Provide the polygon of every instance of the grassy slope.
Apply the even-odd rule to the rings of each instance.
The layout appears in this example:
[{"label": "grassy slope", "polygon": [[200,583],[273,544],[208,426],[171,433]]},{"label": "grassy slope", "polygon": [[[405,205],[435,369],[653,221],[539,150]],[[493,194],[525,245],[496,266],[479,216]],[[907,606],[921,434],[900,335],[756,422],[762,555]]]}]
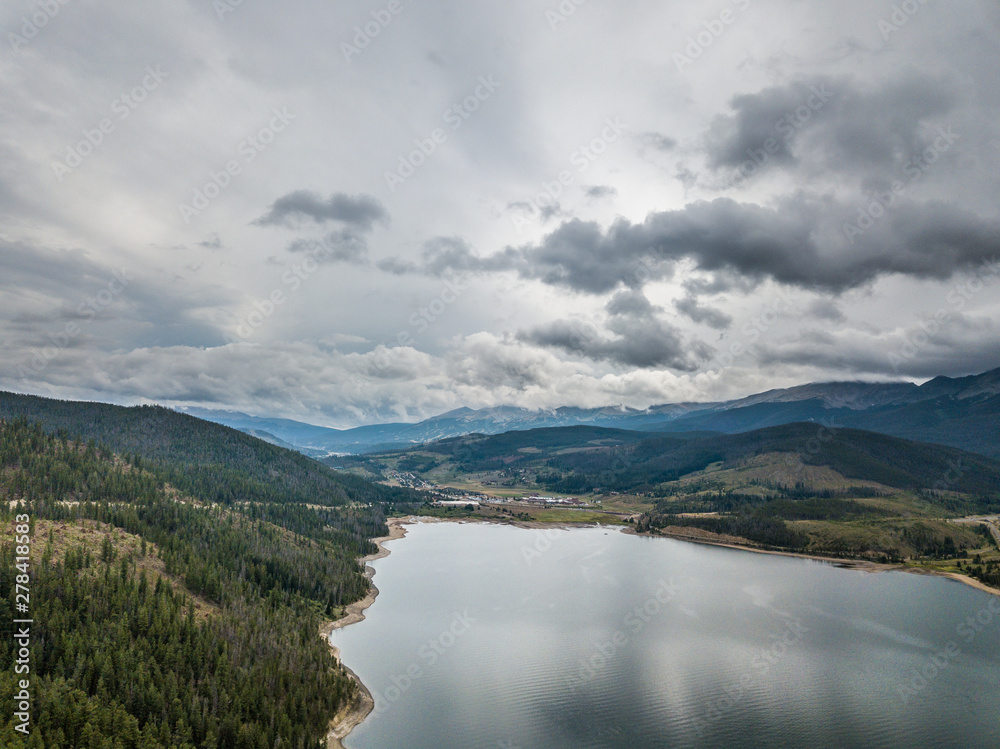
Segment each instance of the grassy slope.
[{"label": "grassy slope", "polygon": [[[827,429],[815,424],[789,424],[742,434],[728,435],[679,442],[675,437],[653,438],[617,452],[607,450],[605,463],[595,463],[591,455],[592,474],[614,464],[616,459],[624,465],[616,471],[617,481],[625,490],[658,481],[668,481],[718,462],[728,465],[766,453],[785,453],[797,455],[807,464],[828,466],[847,478],[875,482],[902,489],[929,488],[944,480],[954,491],[988,493],[1000,484],[1000,461],[955,449],[910,441],[871,432],[851,429]],[[556,464],[586,470],[584,463],[565,459]]]},{"label": "grassy slope", "polygon": [[474,435],[435,442],[409,450],[351,460],[358,465],[379,464],[423,474],[451,472],[456,477],[489,471],[528,471],[544,477],[550,489],[584,493],[596,487],[618,491],[642,492],[718,464],[731,469],[764,454],[787,454],[810,466],[825,466],[843,478],[909,490],[936,488],[971,494],[990,494],[1000,485],[1000,461],[952,448],[927,444],[854,429],[828,429],[810,422],[777,426],[741,434],[689,438],[589,427],[542,429],[491,436]]}]

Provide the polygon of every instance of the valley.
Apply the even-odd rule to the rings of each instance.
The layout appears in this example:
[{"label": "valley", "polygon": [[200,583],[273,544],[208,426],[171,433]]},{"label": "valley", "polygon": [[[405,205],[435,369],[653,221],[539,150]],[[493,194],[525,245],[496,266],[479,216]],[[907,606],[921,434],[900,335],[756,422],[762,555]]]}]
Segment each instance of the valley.
[{"label": "valley", "polygon": [[1000,462],[983,456],[852,429],[837,429],[814,424],[792,424],[737,435],[693,434],[664,436],[595,427],[567,427],[452,438],[401,451],[331,458],[326,461],[344,471],[391,484],[405,483],[432,493],[420,512],[434,517],[475,519],[515,523],[601,523],[631,525],[637,532],[772,551],[870,562],[960,575],[978,583],[1000,587],[1000,551],[995,526],[981,517],[1000,510]]},{"label": "valley", "polygon": [[421,444],[474,433],[489,435],[544,428],[578,426],[672,434],[699,432],[739,433],[788,423],[811,422],[868,430],[902,438],[949,446],[1000,458],[1000,368],[978,374],[959,378],[936,377],[919,386],[910,382],[821,382],[768,391],[729,401],[668,403],[637,410],[626,406],[594,408],[566,407],[536,410],[507,406],[479,409],[461,408],[413,423],[383,423],[344,429],[333,429],[286,419],[254,416],[239,412],[186,407],[185,413],[251,433],[269,442],[296,449],[318,458],[332,454],[360,454],[405,449]]},{"label": "valley", "polygon": [[[617,528],[629,534],[820,560],[864,570],[905,570],[949,577],[1000,594],[1000,461],[982,454],[831,424],[804,421],[734,433],[706,430],[663,432],[576,424],[490,434],[467,433],[400,449],[314,459],[238,430],[159,407],[128,408],[0,393],[0,514],[29,513],[35,540],[32,558],[38,617],[60,623],[50,634],[58,649],[38,660],[38,723],[40,730],[78,743],[105,729],[129,736],[123,746],[263,746],[286,736],[307,744],[328,735],[331,746],[370,709],[364,684],[314,637],[362,619],[376,592],[358,559],[378,552],[371,539],[387,536],[386,519],[413,517],[537,529],[560,536],[566,528]],[[288,698],[267,700],[266,721],[250,705],[266,703],[257,687],[236,687],[233,666],[259,683],[284,684]],[[89,636],[82,680],[69,680],[80,642],[62,612],[83,616]],[[202,668],[183,666],[187,687],[163,675],[211,646],[219,655]],[[115,650],[138,637],[131,675],[106,664]],[[176,692],[180,701],[169,713],[151,717],[144,706]],[[241,695],[220,708],[208,706],[212,688]],[[82,611],[74,601],[83,595],[106,604]],[[13,546],[4,543],[1,550],[13,567]],[[4,681],[0,693],[12,694],[13,683]],[[107,683],[128,693],[117,698]]]}]

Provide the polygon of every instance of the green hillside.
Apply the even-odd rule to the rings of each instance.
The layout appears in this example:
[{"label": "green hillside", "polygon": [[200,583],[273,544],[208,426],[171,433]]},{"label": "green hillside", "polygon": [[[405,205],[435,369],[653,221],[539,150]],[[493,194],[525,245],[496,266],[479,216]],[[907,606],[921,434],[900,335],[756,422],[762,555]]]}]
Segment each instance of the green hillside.
[{"label": "green hillside", "polygon": [[[10,710],[0,726],[0,743],[5,747],[41,746],[110,749],[176,748],[261,749],[280,746],[314,749],[325,736],[329,720],[356,690],[317,635],[319,623],[368,591],[355,557],[372,549],[369,538],[385,530],[381,508],[319,508],[293,504],[288,495],[271,504],[215,506],[181,495],[165,485],[169,452],[143,468],[102,447],[48,434],[38,425],[19,419],[0,423],[0,516],[8,528],[30,524],[30,615],[34,622],[32,645],[32,744],[26,744],[13,730]],[[15,555],[21,555],[9,533],[0,544],[0,616],[14,619]],[[0,699],[12,705],[15,691],[14,643],[9,636],[0,643]]]},{"label": "green hillside", "polygon": [[[973,576],[993,586],[1000,585],[995,547],[987,525],[953,523],[950,518],[1000,512],[1000,462],[971,453],[850,429],[827,430],[812,424],[792,424],[744,434],[709,438],[676,448],[671,441],[639,443],[633,456],[635,463],[621,470],[620,482],[648,490],[656,497],[652,507],[639,518],[637,529],[708,541],[748,544],[771,549],[914,564]],[[971,565],[972,553],[980,564]]]},{"label": "green hillside", "polygon": [[[340,615],[344,606],[365,596],[369,588],[356,559],[375,550],[370,538],[385,534],[385,512],[423,501],[420,493],[374,484],[237,431],[158,407],[125,408],[103,404],[67,402],[0,393],[0,516],[10,528],[19,514],[31,518],[31,615],[34,619],[32,741],[46,747],[102,749],[319,747],[330,720],[357,692],[317,634],[320,622]],[[14,619],[15,548],[9,535],[0,542],[0,615]],[[7,637],[0,646],[0,700],[14,703],[13,642]],[[0,746],[28,747],[14,731],[9,711],[0,725]]]},{"label": "green hillside", "polygon": [[306,503],[332,506],[352,501],[385,503],[419,501],[419,497],[404,490],[392,490],[331,469],[297,452],[273,445],[234,429],[157,406],[122,407],[99,403],[72,402],[0,392],[0,419],[24,418],[41,424],[51,433],[63,432],[78,439],[96,441],[135,464],[155,466],[168,482],[181,491],[204,500],[224,504],[237,502]]},{"label": "green hillside", "polygon": [[540,486],[564,493],[591,493],[595,490],[655,494],[659,487],[718,463],[728,468],[755,456],[774,452],[794,455],[807,465],[828,467],[845,478],[909,490],[940,490],[984,496],[995,494],[1000,484],[1000,461],[949,447],[927,444],[855,429],[831,429],[813,422],[782,425],[739,434],[691,433],[660,435],[633,431],[580,426],[517,431],[493,436],[473,435],[442,440],[406,450],[359,458],[333,458],[337,464],[379,464],[424,474],[445,469],[457,473],[518,470],[530,473]]},{"label": "green hillside", "polygon": [[635,443],[649,437],[638,432],[587,426],[573,426],[508,432],[496,435],[475,434],[441,440],[422,446],[418,451],[434,453],[466,470],[488,470],[504,465],[510,465],[535,461],[540,455],[551,456],[566,451],[585,451]]},{"label": "green hillside", "polygon": [[816,424],[789,424],[745,433],[684,440],[675,435],[649,438],[624,447],[551,457],[546,465],[559,474],[548,481],[553,487],[565,491],[585,491],[593,487],[622,491],[652,491],[656,486],[721,462],[725,466],[764,453],[789,453],[798,455],[805,464],[827,466],[848,478],[874,482],[901,489],[932,489],[936,487],[962,493],[991,494],[1000,486],[1000,461],[952,448],[926,444],[854,429],[829,429]]},{"label": "green hillside", "polygon": [[[415,447],[363,456],[338,456],[325,459],[326,464],[341,467],[364,467],[373,472],[379,467],[390,466],[402,470],[425,474],[438,468],[460,474],[464,473],[531,469],[546,465],[562,456],[574,456],[582,466],[586,466],[591,457],[601,460],[610,450],[649,441],[651,436],[645,432],[589,426],[568,426],[512,431],[495,435],[473,434],[439,440]],[[664,439],[679,446],[692,440],[716,434],[707,432],[688,432]]]}]

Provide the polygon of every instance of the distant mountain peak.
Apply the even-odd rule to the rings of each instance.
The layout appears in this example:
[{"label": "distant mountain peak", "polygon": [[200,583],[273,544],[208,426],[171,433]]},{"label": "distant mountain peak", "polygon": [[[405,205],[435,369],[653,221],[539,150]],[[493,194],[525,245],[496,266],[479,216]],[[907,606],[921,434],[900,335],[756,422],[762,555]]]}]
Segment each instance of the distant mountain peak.
[{"label": "distant mountain peak", "polygon": [[[252,433],[257,431],[311,455],[378,450],[475,433],[487,435],[538,428],[585,426],[647,431],[716,431],[733,433],[798,421],[852,423],[861,428],[988,452],[1000,442],[986,436],[989,426],[971,429],[969,420],[991,413],[988,406],[968,411],[973,398],[996,398],[1000,408],[1000,368],[982,374],[956,378],[939,376],[919,386],[909,382],[832,381],[769,390],[732,401],[668,403],[637,409],[621,403],[592,408],[573,406],[537,409],[506,405],[476,409],[464,406],[415,423],[375,424],[342,431],[288,420],[248,416],[236,411],[187,408],[183,412]],[[963,414],[964,425],[950,422],[937,398],[957,402],[955,414]]]}]

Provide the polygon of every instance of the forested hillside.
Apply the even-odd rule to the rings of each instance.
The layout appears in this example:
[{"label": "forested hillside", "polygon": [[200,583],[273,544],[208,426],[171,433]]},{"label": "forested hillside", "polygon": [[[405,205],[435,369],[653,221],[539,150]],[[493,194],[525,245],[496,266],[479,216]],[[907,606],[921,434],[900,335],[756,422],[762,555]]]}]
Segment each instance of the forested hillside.
[{"label": "forested hillside", "polygon": [[64,401],[0,392],[0,419],[24,418],[42,424],[48,432],[61,432],[85,440],[94,440],[138,465],[151,464],[179,490],[205,500],[227,504],[238,501],[335,505],[347,502],[392,502],[415,498],[347,474],[338,473],[297,452],[272,445],[237,430],[157,406],[122,407],[105,404]]},{"label": "forested hillside", "polygon": [[360,457],[329,458],[334,465],[364,465],[374,471],[389,460],[399,469],[423,474],[443,466],[457,473],[521,470],[533,475],[538,484],[555,491],[573,494],[587,494],[596,490],[655,494],[660,486],[719,462],[728,466],[761,454],[778,453],[798,456],[805,464],[828,467],[847,478],[873,482],[900,489],[930,489],[944,480],[950,491],[984,495],[995,494],[1000,486],[1000,461],[949,447],[921,443],[857,429],[831,428],[815,423],[797,423],[736,434],[692,432],[665,435],[585,426],[516,431],[498,435],[470,435],[442,440],[407,450]]},{"label": "forested hillside", "polygon": [[806,464],[827,466],[847,478],[870,481],[901,489],[930,489],[944,480],[948,489],[962,493],[993,494],[1000,485],[1000,461],[948,447],[920,443],[856,429],[830,429],[817,424],[789,424],[747,433],[687,439],[674,435],[654,438],[623,447],[572,453],[553,457],[546,462],[552,472],[542,477],[556,490],[570,492],[583,492],[597,486],[618,491],[651,491],[659,484],[673,480],[718,462],[727,464],[765,453],[785,453],[798,455]]},{"label": "forested hillside", "polygon": [[[15,550],[10,532],[16,513],[30,516],[33,534],[31,577],[33,728],[30,743],[13,730],[11,710],[3,714],[0,746],[96,749],[320,747],[330,718],[355,690],[317,634],[319,623],[367,592],[356,557],[371,550],[369,538],[385,532],[382,505],[346,504],[352,487],[335,496],[340,477],[325,468],[319,471],[275,453],[266,480],[259,472],[255,486],[269,489],[248,505],[239,495],[220,497],[198,482],[190,494],[178,489],[180,468],[170,462],[172,435],[157,434],[146,459],[119,455],[105,447],[46,432],[40,425],[21,420],[0,422],[0,511],[7,530],[0,544],[0,613],[8,623],[14,619]],[[0,702],[14,704],[13,639],[5,636],[0,644]],[[340,506],[324,507],[296,502],[321,481]],[[196,436],[180,453],[191,461],[202,447],[218,461],[225,455]],[[302,482],[282,494],[282,465],[291,465]],[[406,501],[411,494],[379,487],[364,495]],[[229,488],[255,484],[235,465],[230,467]],[[213,501],[233,499],[227,507]],[[204,463],[206,481],[212,464]]]}]

